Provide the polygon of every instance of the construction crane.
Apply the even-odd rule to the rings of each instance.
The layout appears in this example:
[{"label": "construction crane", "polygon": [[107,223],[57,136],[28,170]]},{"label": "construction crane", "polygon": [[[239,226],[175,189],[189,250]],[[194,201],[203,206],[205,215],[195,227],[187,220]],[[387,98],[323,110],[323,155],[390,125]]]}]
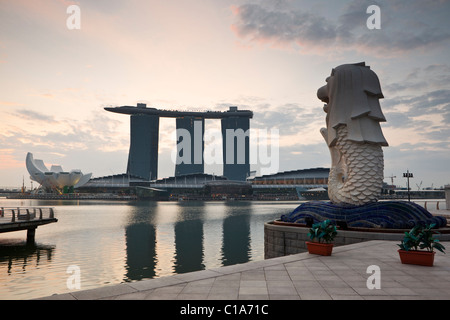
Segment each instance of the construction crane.
[{"label": "construction crane", "polygon": [[417,188],[418,186],[418,190],[419,192],[423,181],[421,181],[420,184],[418,184],[416,183]]},{"label": "construction crane", "polygon": [[391,180],[391,185],[394,186],[394,178],[395,178],[397,177],[392,174],[391,176],[387,177],[384,178],[390,178]]}]

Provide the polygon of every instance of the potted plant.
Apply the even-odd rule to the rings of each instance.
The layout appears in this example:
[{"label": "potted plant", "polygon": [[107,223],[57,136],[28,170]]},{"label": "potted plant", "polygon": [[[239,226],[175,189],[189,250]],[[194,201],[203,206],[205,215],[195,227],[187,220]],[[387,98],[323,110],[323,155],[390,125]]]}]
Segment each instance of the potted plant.
[{"label": "potted plant", "polygon": [[324,221],[313,224],[310,229],[308,235],[311,241],[306,241],[307,248],[309,253],[323,255],[331,255],[333,246],[333,241],[337,233],[336,225],[329,220],[324,220]]},{"label": "potted plant", "polygon": [[433,228],[436,224],[431,224],[427,225],[418,225],[414,227],[408,232],[406,232],[402,241],[399,245],[400,249],[398,250],[402,264],[411,264],[427,266],[433,266],[434,262],[435,249],[444,253],[445,248],[439,241],[439,240],[433,237]]}]

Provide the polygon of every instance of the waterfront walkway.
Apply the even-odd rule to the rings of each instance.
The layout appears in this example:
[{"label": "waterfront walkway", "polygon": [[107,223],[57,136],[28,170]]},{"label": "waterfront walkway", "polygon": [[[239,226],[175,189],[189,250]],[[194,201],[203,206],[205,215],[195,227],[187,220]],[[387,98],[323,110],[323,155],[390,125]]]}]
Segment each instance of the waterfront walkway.
[{"label": "waterfront walkway", "polygon": [[[429,267],[401,264],[397,251],[398,247],[396,241],[380,241],[376,240],[343,246],[335,247],[331,256],[324,257],[305,253],[194,272],[148,280],[126,283],[94,289],[54,295],[42,298],[46,300],[313,300],[379,300],[383,299],[394,300],[439,300],[443,299],[450,300],[450,254],[436,253],[434,267]],[[376,274],[380,275],[379,280],[380,288],[368,288],[377,283],[374,279]],[[374,273],[370,266],[379,266],[379,273]],[[444,243],[449,251],[450,246]]]}]

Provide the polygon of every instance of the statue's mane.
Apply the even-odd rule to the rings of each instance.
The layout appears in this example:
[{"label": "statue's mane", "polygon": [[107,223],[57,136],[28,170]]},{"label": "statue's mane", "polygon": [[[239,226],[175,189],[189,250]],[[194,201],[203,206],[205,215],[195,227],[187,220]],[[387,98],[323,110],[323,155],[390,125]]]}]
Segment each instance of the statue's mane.
[{"label": "statue's mane", "polygon": [[335,142],[336,136],[335,129],[342,124],[348,126],[348,139],[358,142],[362,142],[377,143],[386,146],[387,143],[381,131],[379,123],[386,121],[381,109],[379,101],[383,96],[378,76],[363,62],[354,64],[345,64],[332,69],[331,76],[327,78],[328,100],[328,110],[327,123],[329,139],[328,140],[330,146]]}]

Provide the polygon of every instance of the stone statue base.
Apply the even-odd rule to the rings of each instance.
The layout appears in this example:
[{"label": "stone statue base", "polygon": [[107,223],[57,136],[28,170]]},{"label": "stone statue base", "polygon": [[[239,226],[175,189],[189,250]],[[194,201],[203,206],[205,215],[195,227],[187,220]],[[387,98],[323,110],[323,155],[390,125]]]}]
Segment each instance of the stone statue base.
[{"label": "stone statue base", "polygon": [[307,224],[308,220],[314,223],[328,219],[334,221],[338,224],[345,223],[347,227],[399,229],[409,229],[418,224],[428,224],[435,223],[435,228],[445,227],[447,222],[445,217],[438,216],[434,216],[427,210],[414,202],[400,201],[392,201],[374,202],[358,206],[352,205],[334,204],[330,202],[316,201],[312,201],[301,204],[292,213],[281,216],[280,221],[285,222]]}]

